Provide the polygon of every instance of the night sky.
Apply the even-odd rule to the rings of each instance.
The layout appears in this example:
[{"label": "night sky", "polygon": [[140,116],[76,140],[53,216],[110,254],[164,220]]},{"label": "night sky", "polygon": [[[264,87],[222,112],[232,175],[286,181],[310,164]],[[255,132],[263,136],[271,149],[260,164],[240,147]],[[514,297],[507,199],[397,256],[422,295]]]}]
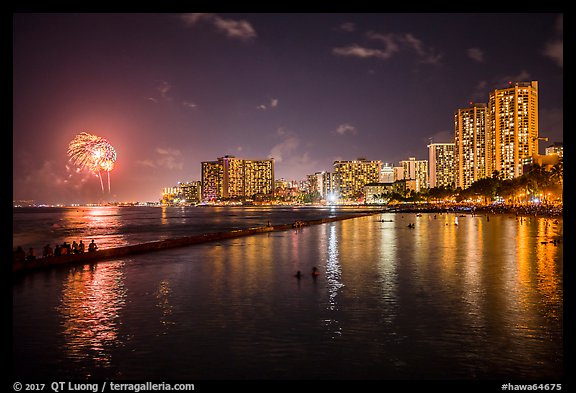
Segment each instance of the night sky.
[{"label": "night sky", "polygon": [[[539,135],[549,137],[551,142],[540,142],[540,152],[553,141],[563,141],[563,20],[560,14],[544,13],[508,14],[355,14],[345,13],[321,14],[13,14],[13,199],[50,203],[83,203],[103,201],[159,201],[162,188],[175,186],[178,181],[200,180],[201,163],[227,154],[249,159],[275,158],[275,177],[298,180],[317,171],[332,171],[333,160],[364,158],[394,163],[412,156],[427,160],[427,143],[453,141],[453,112],[474,102],[487,102],[490,90],[505,87],[509,81],[539,81]],[[118,157],[111,175],[111,194],[103,196],[97,174],[77,170],[67,159],[68,143],[83,130],[105,138],[115,147]]]}]

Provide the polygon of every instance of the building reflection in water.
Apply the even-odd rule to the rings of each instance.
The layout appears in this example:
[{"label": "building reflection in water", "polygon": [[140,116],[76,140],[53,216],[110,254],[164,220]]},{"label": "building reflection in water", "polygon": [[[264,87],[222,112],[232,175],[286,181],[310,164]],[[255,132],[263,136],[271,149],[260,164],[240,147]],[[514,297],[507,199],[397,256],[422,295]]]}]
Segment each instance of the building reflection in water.
[{"label": "building reflection in water", "polygon": [[326,268],[326,276],[329,293],[329,310],[337,310],[337,304],[336,297],[340,288],[344,286],[341,282],[341,269],[339,259],[338,240],[336,236],[336,229],[335,225],[331,225],[329,229],[328,244],[328,250]]},{"label": "building reflection in water", "polygon": [[398,313],[397,306],[398,304],[397,299],[398,295],[397,291],[398,281],[397,263],[398,257],[398,233],[396,230],[392,214],[384,215],[380,225],[374,230],[379,230],[379,239],[375,242],[379,253],[377,263],[377,268],[381,292],[381,300],[384,305],[382,314],[385,324],[392,325]]},{"label": "building reflection in water", "polygon": [[170,319],[173,312],[173,306],[169,301],[171,292],[170,281],[165,279],[164,279],[159,282],[157,290],[155,294],[157,301],[157,306],[161,313],[160,318],[160,322],[165,328],[163,332],[166,335],[167,330],[170,326],[176,323]]},{"label": "building reflection in water", "polygon": [[[485,318],[483,306],[485,289],[482,282],[482,270],[486,267],[484,266],[485,242],[483,228],[484,223],[480,217],[468,216],[461,220],[459,225],[448,225],[447,230],[452,238],[451,244],[455,248],[462,247],[460,255],[464,256],[461,260],[457,262],[456,270],[456,274],[452,276],[449,282],[454,288],[455,293],[461,294],[461,304],[466,310],[466,325],[478,333],[485,327]],[[448,250],[447,255],[452,253]]]},{"label": "building reflection in water", "polygon": [[[421,216],[383,215],[384,220],[376,221],[372,216],[298,230],[247,237],[197,246],[175,255],[187,263],[171,264],[172,253],[163,265],[160,276],[156,267],[138,266],[153,283],[139,290],[153,295],[152,303],[133,297],[124,310],[126,295],[123,262],[97,264],[70,270],[62,291],[59,309],[66,356],[88,377],[95,368],[113,370],[118,363],[117,346],[124,347],[129,336],[131,346],[149,345],[150,337],[142,333],[142,325],[161,337],[161,343],[172,343],[171,351],[182,347],[180,340],[187,340],[216,370],[220,367],[220,352],[246,361],[256,358],[280,362],[301,355],[303,337],[331,359],[343,354],[359,362],[367,359],[400,371],[427,366],[431,354],[439,370],[444,370],[441,360],[448,359],[456,365],[455,376],[469,376],[519,372],[520,375],[532,375],[536,363],[544,375],[558,375],[558,367],[562,367],[562,245],[549,242],[561,238],[562,224],[541,217],[527,221],[504,215],[491,217],[467,215],[454,224],[454,214]],[[125,337],[119,334],[123,314],[126,321],[131,321],[130,309],[139,306],[131,318],[139,318],[123,326]],[[320,269],[321,275],[315,281],[309,277],[313,265]],[[297,269],[306,274],[301,281],[292,278]],[[416,228],[407,228],[409,222],[416,222]],[[158,318],[150,314],[151,308],[158,312]]]},{"label": "building reflection in water", "polygon": [[126,299],[126,289],[124,285],[124,261],[116,261],[115,262],[86,265],[71,269],[63,285],[60,303],[57,310],[61,319],[61,330],[64,340],[64,351],[68,358],[77,363],[80,369],[85,371],[85,377],[91,377],[94,368],[106,368],[110,366],[111,360],[111,350],[121,344],[119,337],[119,328],[121,324],[120,314],[125,305]]},{"label": "building reflection in water", "polygon": [[548,312],[547,318],[562,319],[562,298],[561,293],[562,286],[563,268],[562,264],[558,264],[556,261],[563,260],[563,256],[561,244],[563,240],[562,231],[562,226],[557,220],[545,218],[541,218],[538,222],[538,241],[536,245],[536,258],[537,262],[536,271],[539,278],[537,282],[537,289],[541,293]]},{"label": "building reflection in water", "polygon": [[[341,268],[339,258],[339,246],[335,224],[331,224],[328,228],[327,257],[325,268],[326,270],[326,282],[329,297],[328,300],[327,311],[334,312],[338,311],[338,303],[337,298],[339,291],[344,285],[341,279]],[[333,338],[342,334],[342,328],[335,316],[337,314],[331,314],[331,317],[325,321],[331,332]]]}]

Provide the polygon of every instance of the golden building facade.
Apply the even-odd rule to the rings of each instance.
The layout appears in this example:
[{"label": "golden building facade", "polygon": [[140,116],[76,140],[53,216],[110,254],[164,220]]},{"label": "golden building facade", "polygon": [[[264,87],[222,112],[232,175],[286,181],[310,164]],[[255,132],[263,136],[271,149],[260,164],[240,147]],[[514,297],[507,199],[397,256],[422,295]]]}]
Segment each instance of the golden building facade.
[{"label": "golden building facade", "polygon": [[425,188],[428,188],[428,160],[418,160],[414,157],[409,157],[409,160],[403,160],[399,162],[402,169],[402,180],[416,180],[416,192],[421,192],[419,191]]},{"label": "golden building facade", "polygon": [[487,128],[487,106],[483,103],[472,104],[469,108],[458,109],[454,115],[455,142],[454,153],[455,186],[464,189],[468,188],[471,184],[480,179],[491,175],[488,165],[490,161],[488,139],[489,131]]},{"label": "golden building facade", "polygon": [[534,154],[538,154],[538,81],[512,83],[506,88],[493,90],[489,96],[488,113],[490,132],[489,144],[490,152],[489,171],[498,171],[502,179],[511,179],[522,175],[523,160],[530,157]]},{"label": "golden building facade", "polygon": [[382,161],[378,160],[368,160],[360,158],[356,160],[342,160],[334,162],[334,166],[335,184],[338,195],[341,200],[357,200],[359,196],[364,194],[364,186],[369,183],[378,183],[382,165]]},{"label": "golden building facade", "polygon": [[265,160],[244,160],[244,196],[251,197],[258,194],[267,195],[273,195],[274,191],[274,163],[273,159],[269,159]]},{"label": "golden building facade", "polygon": [[201,188],[203,201],[214,201],[222,198],[224,191],[224,166],[222,161],[207,161],[201,163],[201,180],[202,184]]},{"label": "golden building facade", "polygon": [[439,187],[453,187],[455,184],[455,143],[432,143],[428,145],[429,153],[429,184],[430,188]]},{"label": "golden building facade", "polygon": [[274,159],[258,160],[239,159],[233,156],[225,156],[217,159],[217,161],[210,161],[202,162],[202,197],[203,201],[214,201],[222,199],[237,198],[250,198],[256,195],[273,195],[274,191]]}]

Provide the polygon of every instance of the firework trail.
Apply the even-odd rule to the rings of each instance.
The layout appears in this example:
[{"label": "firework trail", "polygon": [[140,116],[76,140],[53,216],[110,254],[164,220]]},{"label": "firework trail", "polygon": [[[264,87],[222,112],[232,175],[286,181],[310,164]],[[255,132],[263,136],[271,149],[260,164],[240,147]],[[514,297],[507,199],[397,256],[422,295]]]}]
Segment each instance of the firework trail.
[{"label": "firework trail", "polygon": [[102,190],[104,193],[104,187],[101,174],[101,171],[106,171],[108,176],[108,192],[110,192],[110,172],[114,167],[116,159],[116,151],[106,139],[86,132],[82,132],[76,136],[69,144],[68,149],[68,155],[71,162],[78,167],[85,168],[99,175]]}]

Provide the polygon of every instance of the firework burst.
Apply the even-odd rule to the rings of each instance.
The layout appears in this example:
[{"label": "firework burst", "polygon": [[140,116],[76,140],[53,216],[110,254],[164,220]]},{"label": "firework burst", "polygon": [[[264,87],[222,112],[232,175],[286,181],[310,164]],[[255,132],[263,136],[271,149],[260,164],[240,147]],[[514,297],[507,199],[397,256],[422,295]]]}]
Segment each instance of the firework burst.
[{"label": "firework burst", "polygon": [[107,172],[108,178],[108,192],[110,192],[110,172],[114,167],[116,159],[116,152],[112,145],[104,138],[84,132],[77,135],[69,144],[68,149],[68,155],[71,162],[78,167],[85,168],[99,175],[102,190],[104,193],[104,186],[102,180],[101,171]]}]

